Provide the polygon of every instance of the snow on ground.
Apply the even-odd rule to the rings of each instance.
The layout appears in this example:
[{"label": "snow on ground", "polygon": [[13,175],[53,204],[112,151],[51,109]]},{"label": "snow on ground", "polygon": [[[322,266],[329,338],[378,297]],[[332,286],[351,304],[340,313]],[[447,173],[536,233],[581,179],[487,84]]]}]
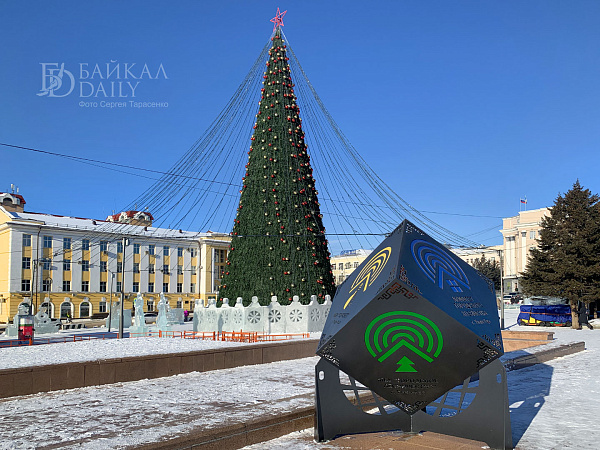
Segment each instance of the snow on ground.
[{"label": "snow on ground", "polygon": [[[273,416],[297,408],[313,405],[314,369],[317,357],[201,373],[193,373],[157,379],[53,392],[0,400],[0,449],[42,448],[47,447],[99,449],[134,447],[141,444],[174,438],[199,429],[208,429],[265,415]],[[600,396],[600,380],[597,375],[598,359],[600,355],[600,331],[585,329],[581,331],[564,328],[521,327],[515,324],[518,311],[507,310],[506,323],[510,330],[534,330],[555,331],[556,344],[580,341],[586,341],[586,351],[520,370],[508,372],[509,396],[514,444],[521,450],[554,449],[596,449],[600,446],[593,430],[600,413],[600,404],[594,400]],[[332,448],[328,445],[311,442],[312,428],[249,448],[297,450]],[[70,349],[67,344],[54,344],[29,348],[20,356],[31,361],[39,357],[27,352],[55,348]],[[154,345],[133,338],[120,341],[107,341],[115,346],[138,342],[149,346]],[[153,343],[176,341],[181,345],[187,345],[187,340],[150,338]],[[81,359],[85,353],[99,354],[92,346],[84,351],[73,350]],[[166,353],[162,350],[154,349],[148,353]],[[0,355],[5,356],[8,349],[0,349]],[[103,341],[92,341],[91,345],[99,345]],[[211,345],[224,344],[205,341]]]},{"label": "snow on ground", "polygon": [[[235,346],[250,345],[242,343],[195,339],[169,338],[148,337],[144,338],[106,339],[94,339],[86,341],[66,342],[29,346],[0,348],[0,370],[5,369],[75,362],[93,361],[106,359],[163,354],[180,353]],[[89,330],[81,330],[80,332],[58,333],[50,335],[43,335],[39,338],[62,338],[81,334],[89,335],[94,333]],[[320,338],[320,333],[311,333],[311,340]],[[97,334],[105,333],[106,329],[99,328]]]},{"label": "snow on ground", "polygon": [[313,405],[314,367],[319,358],[312,357],[297,360],[199,373],[193,373],[163,378],[37,394],[0,400],[0,449],[61,448],[83,448],[91,450],[134,447],[164,439],[172,439],[196,429],[209,429],[233,423],[241,423],[260,416],[275,416],[295,409]]}]

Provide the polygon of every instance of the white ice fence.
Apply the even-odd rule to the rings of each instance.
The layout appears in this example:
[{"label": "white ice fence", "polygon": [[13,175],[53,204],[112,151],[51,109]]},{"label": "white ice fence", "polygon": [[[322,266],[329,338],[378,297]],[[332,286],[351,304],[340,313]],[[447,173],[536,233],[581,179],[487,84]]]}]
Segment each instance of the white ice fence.
[{"label": "white ice fence", "polygon": [[318,332],[322,331],[324,325],[331,306],[331,297],[327,295],[323,304],[318,303],[316,296],[311,296],[311,302],[307,305],[300,304],[298,296],[294,296],[292,302],[288,305],[281,305],[278,301],[276,296],[272,296],[270,305],[264,306],[260,305],[257,297],[252,297],[251,305],[244,307],[242,303],[242,298],[238,297],[234,306],[229,305],[229,299],[224,299],[222,307],[217,307],[215,300],[211,300],[206,307],[201,299],[195,301],[193,324],[193,330],[200,332],[242,331],[275,334]]}]

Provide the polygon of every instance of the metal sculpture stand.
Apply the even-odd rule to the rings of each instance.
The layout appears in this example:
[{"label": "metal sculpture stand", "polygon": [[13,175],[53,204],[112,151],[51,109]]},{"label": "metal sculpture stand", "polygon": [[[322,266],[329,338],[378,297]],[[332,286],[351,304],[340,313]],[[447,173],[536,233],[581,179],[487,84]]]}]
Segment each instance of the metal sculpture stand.
[{"label": "metal sculpture stand", "polygon": [[[462,385],[452,389],[442,396],[440,402],[434,401],[428,406],[437,408],[432,416],[421,410],[411,416],[382,399],[367,388],[357,386],[355,380],[349,377],[350,385],[340,383],[340,370],[322,358],[316,366],[315,382],[316,396],[315,440],[320,442],[333,439],[338,435],[399,430],[406,432],[430,431],[485,442],[493,449],[513,449],[509,410],[506,372],[501,362],[496,360],[479,371],[479,386],[469,387],[470,377]],[[458,406],[447,404],[446,399],[450,396],[459,398]],[[344,391],[354,391],[354,404],[344,395]],[[456,414],[447,417],[440,416],[442,410],[451,411]],[[472,397],[472,402],[462,407],[466,395]],[[363,412],[367,409],[377,409],[375,414]]]}]

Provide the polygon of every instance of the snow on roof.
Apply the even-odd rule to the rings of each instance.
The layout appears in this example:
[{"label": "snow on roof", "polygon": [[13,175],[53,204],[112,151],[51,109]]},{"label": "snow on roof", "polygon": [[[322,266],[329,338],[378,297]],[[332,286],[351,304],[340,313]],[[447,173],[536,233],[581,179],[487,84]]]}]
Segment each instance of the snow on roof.
[{"label": "snow on roof", "polygon": [[133,235],[151,238],[197,239],[203,237],[209,237],[215,235],[220,235],[224,233],[205,233],[154,227],[146,227],[115,222],[108,222],[103,220],[30,212],[5,212],[15,220],[24,223],[31,222],[36,225],[42,223],[46,226],[88,232],[125,235]]},{"label": "snow on roof", "polygon": [[146,211],[142,211],[130,210],[108,216],[106,220],[115,222],[120,220],[120,219],[124,214],[128,218],[141,218],[154,221],[153,215]]}]

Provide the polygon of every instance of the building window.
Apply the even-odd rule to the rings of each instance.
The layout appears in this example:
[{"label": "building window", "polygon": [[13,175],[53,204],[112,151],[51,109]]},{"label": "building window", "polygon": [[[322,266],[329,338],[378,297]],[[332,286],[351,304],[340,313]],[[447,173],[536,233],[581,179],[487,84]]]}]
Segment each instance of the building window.
[{"label": "building window", "polygon": [[196,249],[194,248],[190,248],[190,254],[192,258],[196,257]]},{"label": "building window", "polygon": [[22,269],[30,269],[31,267],[31,258],[29,257],[22,257]]},{"label": "building window", "polygon": [[163,249],[163,255],[164,257],[169,256],[169,246],[164,246]]},{"label": "building window", "polygon": [[177,293],[182,293],[182,283],[177,283]]},{"label": "building window", "polygon": [[140,254],[140,244],[138,243],[134,243],[133,246],[133,253],[136,254]]},{"label": "building window", "polygon": [[353,266],[354,268],[358,268],[359,264],[358,262],[354,262]]},{"label": "building window", "polygon": [[176,304],[176,308],[182,308],[183,304],[182,306],[182,300],[177,300]]},{"label": "building window", "polygon": [[43,248],[52,248],[52,236],[44,236],[43,239]]},{"label": "building window", "polygon": [[162,291],[163,293],[167,293],[168,292],[169,284],[170,283],[163,283]]},{"label": "building window", "polygon": [[168,264],[164,264],[162,269],[163,273],[163,274],[168,275],[169,273],[169,268]]},{"label": "building window", "polygon": [[107,272],[107,261],[100,261],[100,272]]},{"label": "building window", "polygon": [[139,263],[133,263],[133,272],[136,273],[140,273],[140,268]]},{"label": "building window", "polygon": [[66,271],[70,271],[71,269],[71,260],[69,259],[64,259],[63,262],[63,270]]},{"label": "building window", "polygon": [[117,262],[117,273],[122,273],[123,269],[123,263],[121,262]]},{"label": "building window", "polygon": [[99,303],[99,310],[97,310],[101,313],[106,313],[107,311],[107,302],[103,300],[102,299]]},{"label": "building window", "polygon": [[100,241],[100,251],[103,252],[107,252],[108,250],[108,241]]},{"label": "building window", "polygon": [[123,253],[123,245],[122,241],[118,241],[117,244],[117,253]]},{"label": "building window", "polygon": [[90,265],[89,264],[89,260],[83,260],[81,261],[82,271],[85,272],[89,272]]},{"label": "building window", "polygon": [[152,293],[153,291],[154,293],[154,284],[153,282],[149,282],[148,285],[148,292]]},{"label": "building window", "polygon": [[25,292],[26,291],[30,291],[31,287],[31,283],[29,279],[23,279],[22,282],[21,287],[21,291]]},{"label": "building window", "polygon": [[116,292],[122,292],[122,283],[121,281],[117,281],[116,286]]},{"label": "building window", "polygon": [[139,292],[139,282],[133,282],[133,287],[132,285],[133,292]]},{"label": "building window", "polygon": [[154,274],[155,272],[155,266],[152,264],[151,263],[148,267],[148,270],[149,274]]},{"label": "building window", "polygon": [[63,250],[70,250],[71,248],[71,238],[66,237],[64,238],[63,239]]},{"label": "building window", "polygon": [[178,247],[177,250],[177,255],[178,257],[182,257],[183,255],[183,249],[182,247]]},{"label": "building window", "polygon": [[90,241],[87,239],[83,239],[82,242],[81,247],[82,251],[86,251],[89,250],[90,246]]},{"label": "building window", "polygon": [[178,275],[182,275],[183,273],[183,267],[182,265],[178,265],[177,268],[177,273]]},{"label": "building window", "polygon": [[191,283],[190,286],[190,293],[195,293],[195,283]]},{"label": "building window", "polygon": [[71,316],[72,304],[69,302],[63,302],[60,307],[60,318],[70,318]]},{"label": "building window", "polygon": [[345,265],[346,270],[347,269],[350,269],[351,267],[351,263],[347,262]]},{"label": "building window", "polygon": [[148,254],[150,255],[154,255],[155,253],[155,245],[149,245],[148,248]]},{"label": "building window", "polygon": [[[102,292],[107,292],[107,282],[105,281],[100,281],[100,287],[99,291]],[[102,312],[104,311],[99,311]]]},{"label": "building window", "polygon": [[197,271],[196,266],[191,266],[191,275],[195,275],[193,276],[197,275]]},{"label": "building window", "polygon": [[22,246],[25,247],[31,247],[31,235],[29,234],[23,234]]},{"label": "building window", "polygon": [[224,250],[219,250],[215,249],[214,252],[214,262],[217,263],[224,263],[226,258],[226,251]]},{"label": "building window", "polygon": [[338,266],[338,270],[343,270],[343,263],[339,263]]},{"label": "building window", "polygon": [[530,233],[529,238],[532,239],[536,239],[536,231],[534,230],[535,231],[530,231]]},{"label": "building window", "polygon": [[71,290],[71,282],[66,280],[63,280],[63,292],[70,292]]},{"label": "building window", "polygon": [[43,266],[43,270],[50,271],[51,269],[51,264],[52,262],[50,258],[44,258],[42,261]]},{"label": "building window", "polygon": [[44,279],[42,282],[42,291],[45,292],[49,292],[51,288],[52,279]]},{"label": "building window", "polygon": [[89,292],[89,281],[82,281],[81,287],[81,291],[84,292]]},{"label": "building window", "polygon": [[90,314],[91,310],[91,305],[89,302],[85,301],[80,304],[80,308],[79,315],[81,317],[88,317],[92,314]]}]

